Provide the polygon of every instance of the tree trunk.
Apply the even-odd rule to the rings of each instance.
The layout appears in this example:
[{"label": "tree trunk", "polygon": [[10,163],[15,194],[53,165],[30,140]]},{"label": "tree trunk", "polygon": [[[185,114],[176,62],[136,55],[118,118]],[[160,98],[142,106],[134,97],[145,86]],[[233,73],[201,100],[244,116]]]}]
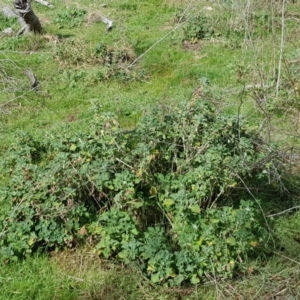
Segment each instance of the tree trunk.
[{"label": "tree trunk", "polygon": [[32,31],[36,33],[41,33],[42,29],[40,22],[38,18],[33,11],[31,7],[30,0],[15,0],[14,2],[14,6],[19,16],[24,20],[25,24],[26,24],[24,30],[26,34],[26,32],[30,32]]}]

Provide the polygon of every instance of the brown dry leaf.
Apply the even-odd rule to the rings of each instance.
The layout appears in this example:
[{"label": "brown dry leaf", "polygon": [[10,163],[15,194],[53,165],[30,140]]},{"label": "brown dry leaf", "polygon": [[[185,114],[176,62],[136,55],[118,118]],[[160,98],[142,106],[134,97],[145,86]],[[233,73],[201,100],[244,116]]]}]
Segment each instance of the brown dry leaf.
[{"label": "brown dry leaf", "polygon": [[85,225],[78,231],[78,234],[83,236],[84,235],[88,232],[87,231]]}]

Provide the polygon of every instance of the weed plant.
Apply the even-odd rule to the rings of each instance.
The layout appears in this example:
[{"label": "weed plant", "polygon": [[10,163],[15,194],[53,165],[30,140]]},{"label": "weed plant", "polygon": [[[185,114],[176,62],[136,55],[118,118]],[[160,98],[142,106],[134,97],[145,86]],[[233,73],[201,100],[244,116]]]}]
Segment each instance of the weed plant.
[{"label": "weed plant", "polygon": [[271,164],[268,151],[255,151],[256,133],[250,131],[240,120],[216,114],[213,108],[207,103],[195,100],[172,109],[168,108],[155,110],[144,117],[133,130],[127,131],[119,127],[115,116],[99,113],[99,104],[96,105],[94,118],[89,127],[92,131],[78,131],[75,136],[69,134],[68,129],[58,135],[51,135],[40,141],[20,132],[19,142],[8,150],[3,169],[9,170],[10,184],[2,190],[3,198],[11,204],[11,208],[3,212],[1,255],[5,261],[15,260],[39,249],[51,250],[80,245],[86,240],[94,240],[95,251],[106,258],[115,258],[126,263],[139,262],[141,269],[156,283],[166,283],[172,286],[187,282],[198,284],[203,276],[210,274],[223,277],[231,276],[238,263],[237,257],[244,257],[264,246],[269,238],[268,227],[261,214],[258,203],[246,199],[232,202],[233,207],[229,207],[229,195],[251,175],[263,180],[263,174],[269,172],[264,166]]}]

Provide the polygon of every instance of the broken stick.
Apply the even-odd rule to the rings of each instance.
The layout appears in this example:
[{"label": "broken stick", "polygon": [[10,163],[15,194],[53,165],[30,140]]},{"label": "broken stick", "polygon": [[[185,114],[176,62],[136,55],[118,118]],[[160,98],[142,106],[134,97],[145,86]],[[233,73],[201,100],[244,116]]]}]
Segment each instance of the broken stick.
[{"label": "broken stick", "polygon": [[31,89],[38,90],[38,88],[39,82],[37,78],[33,73],[31,70],[27,69],[26,70],[25,68],[24,73],[29,79],[31,84]]},{"label": "broken stick", "polygon": [[53,8],[54,6],[48,2],[44,0],[35,0],[35,2],[39,3],[50,8]]},{"label": "broken stick", "polygon": [[99,17],[101,18],[101,21],[107,25],[106,31],[109,32],[111,30],[113,26],[113,22],[104,16]]}]

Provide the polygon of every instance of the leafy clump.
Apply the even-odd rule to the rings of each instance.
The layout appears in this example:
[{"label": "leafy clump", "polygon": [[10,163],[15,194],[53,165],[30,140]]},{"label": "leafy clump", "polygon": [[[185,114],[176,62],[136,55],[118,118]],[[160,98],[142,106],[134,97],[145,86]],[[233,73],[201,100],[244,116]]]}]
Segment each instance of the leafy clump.
[{"label": "leafy clump", "polygon": [[215,31],[209,20],[205,15],[201,14],[186,16],[184,12],[180,11],[176,14],[175,18],[176,22],[180,23],[182,22],[186,22],[183,26],[183,39],[184,41],[195,42],[202,40],[206,38],[210,38],[214,36],[215,35]]},{"label": "leafy clump", "polygon": [[67,27],[71,28],[79,26],[84,22],[86,14],[87,13],[86,10],[80,9],[69,9],[71,10],[61,12],[57,14],[54,20],[55,23],[58,24],[59,28],[63,28]]},{"label": "leafy clump", "polygon": [[134,60],[135,56],[133,50],[129,47],[124,47],[120,48],[116,47],[110,47],[104,43],[97,44],[94,49],[90,49],[87,45],[81,42],[80,43],[76,42],[72,39],[67,39],[60,43],[59,43],[54,54],[54,58],[62,65],[67,67],[78,66],[84,66],[88,65],[92,66],[96,65],[97,67],[99,80],[105,80],[113,78],[126,80],[134,78],[127,69],[128,65]]},{"label": "leafy clump", "polygon": [[259,178],[257,184],[264,181],[263,168],[268,159],[268,154],[256,149],[257,136],[242,120],[218,114],[212,106],[204,102],[192,101],[172,108],[157,108],[143,117],[133,130],[125,130],[119,127],[116,117],[111,114],[103,114],[97,106],[88,132],[83,130],[74,135],[67,128],[59,133],[46,136],[43,141],[36,140],[26,134],[20,135],[20,142],[9,149],[4,168],[9,171],[11,179],[8,186],[1,193],[3,200],[10,203],[10,209],[6,209],[0,228],[0,252],[3,259],[16,259],[37,250],[48,250],[65,247],[73,247],[88,240],[93,246],[95,252],[107,258],[115,258],[126,263],[135,262],[153,282],[178,285],[184,282],[197,283],[205,276],[213,275],[224,277],[231,276],[238,262],[264,245],[268,237],[266,226],[256,202],[252,200],[241,200],[245,195],[239,194],[239,185],[251,178]]}]

